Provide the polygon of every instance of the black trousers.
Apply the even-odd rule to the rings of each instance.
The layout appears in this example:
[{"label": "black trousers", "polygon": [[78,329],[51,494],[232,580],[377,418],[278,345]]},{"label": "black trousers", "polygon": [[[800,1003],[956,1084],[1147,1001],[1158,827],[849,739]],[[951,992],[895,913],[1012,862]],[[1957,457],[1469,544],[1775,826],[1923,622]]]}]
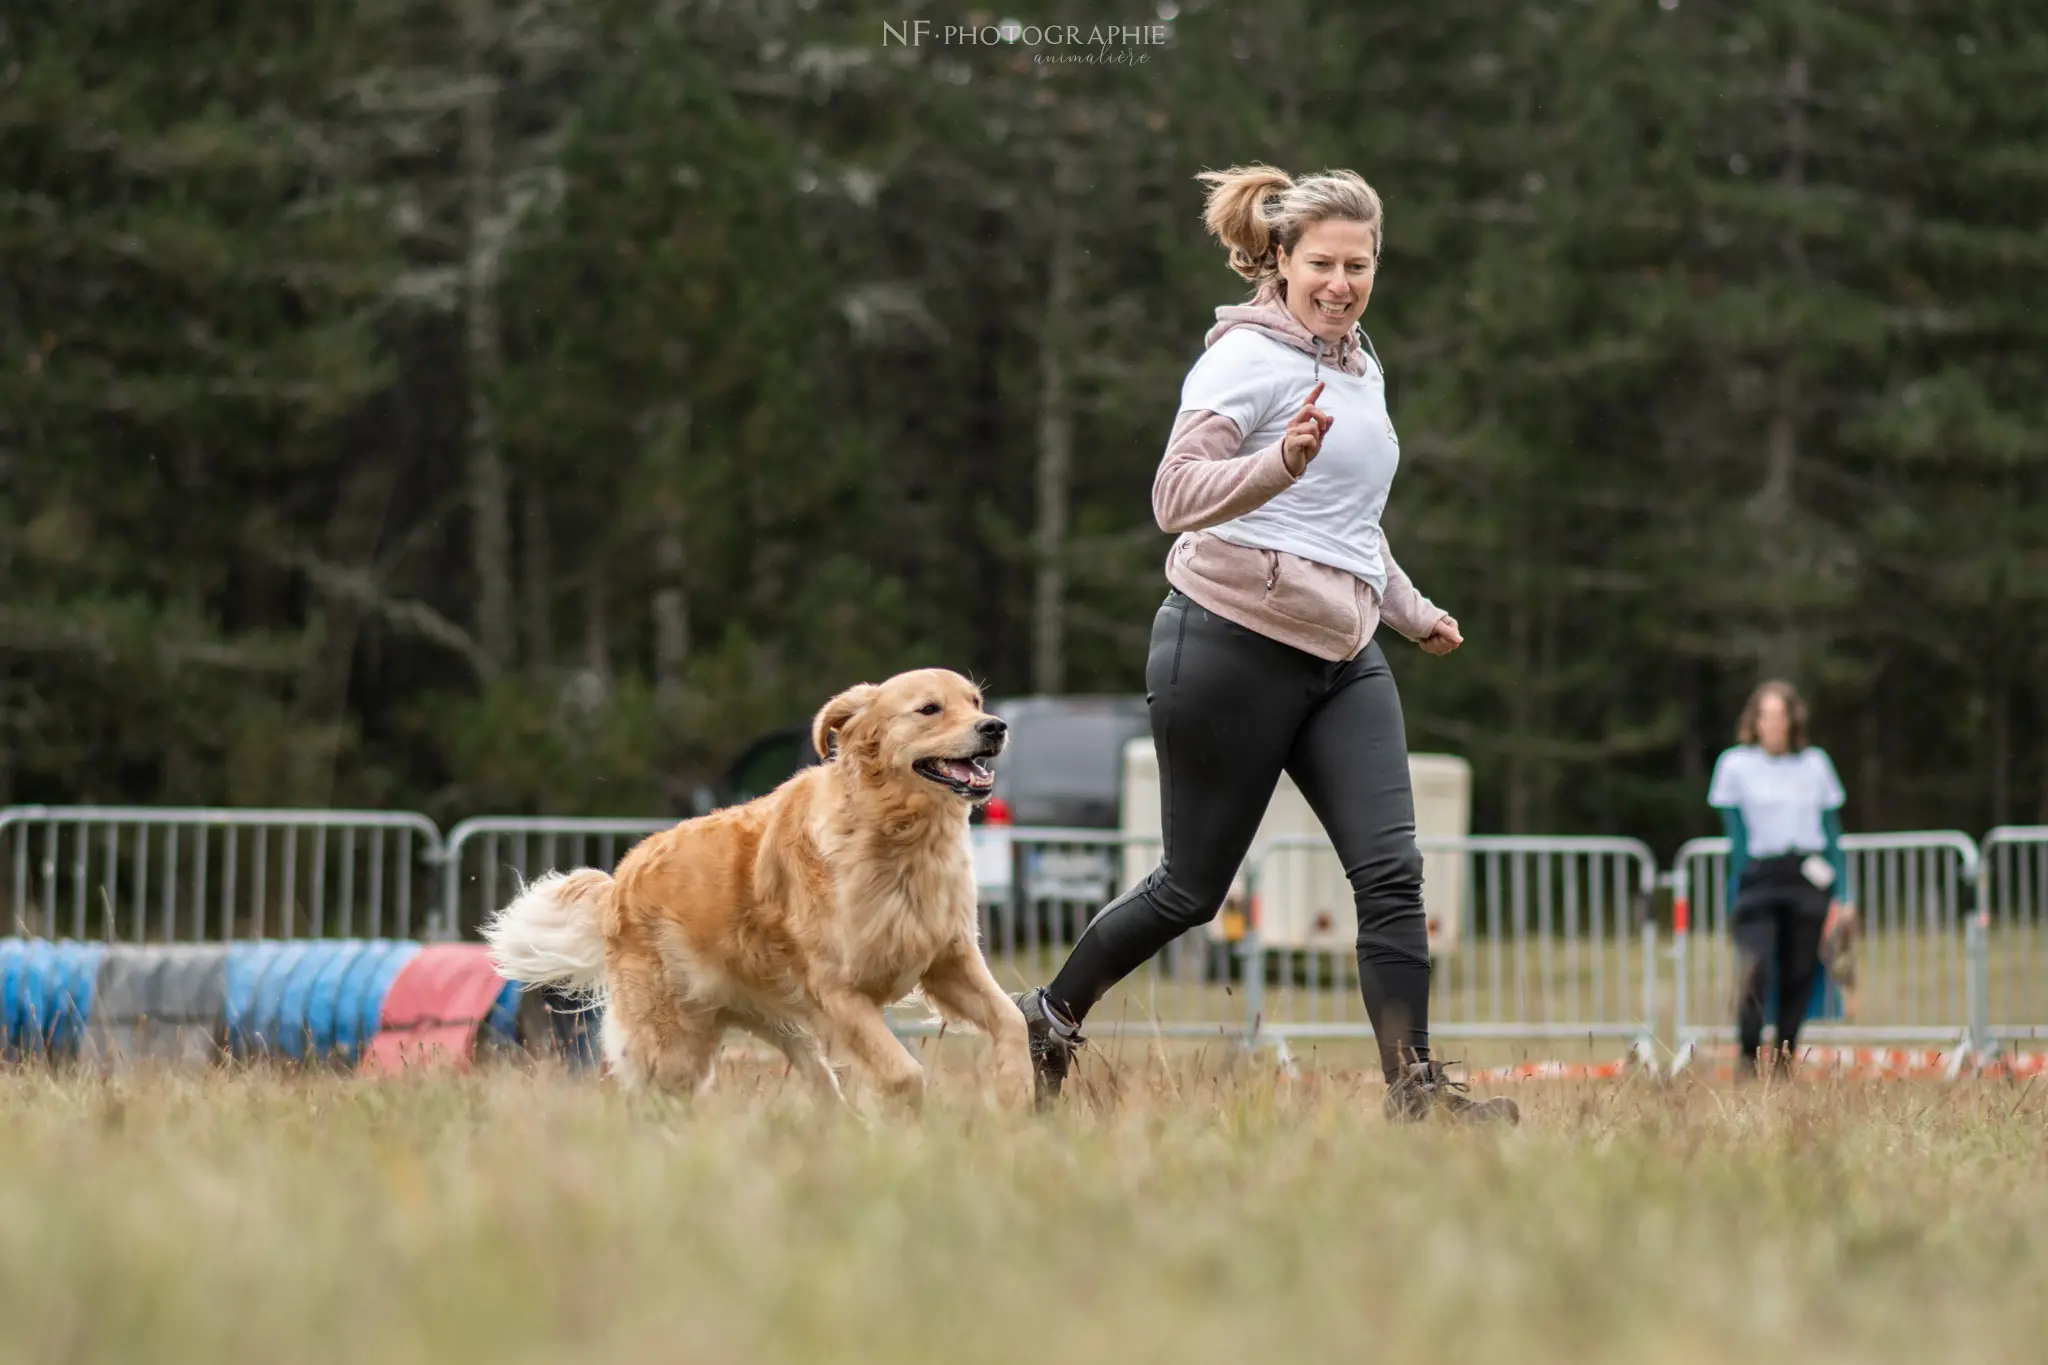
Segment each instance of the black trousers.
[{"label": "black trousers", "polygon": [[1404,721],[1394,680],[1377,642],[1349,661],[1331,663],[1229,622],[1175,591],[1156,614],[1146,666],[1147,693],[1160,776],[1163,859],[1140,885],[1104,909],[1088,926],[1046,992],[1055,1006],[1077,1021],[1115,984],[1176,937],[1218,913],[1284,770],[1292,777],[1334,844],[1355,895],[1361,992],[1390,1081],[1406,1060],[1428,1056],[1429,963]]},{"label": "black trousers", "polygon": [[[1744,868],[1731,919],[1739,963],[1737,1022],[1740,1061],[1746,1065],[1760,1054],[1766,1008],[1774,1010],[1779,1049],[1793,1049],[1806,1015],[1815,982],[1830,892],[1814,886],[1799,869],[1807,854],[1794,853],[1749,861]],[[1765,983],[1775,968],[1778,999],[1765,1002]]]}]

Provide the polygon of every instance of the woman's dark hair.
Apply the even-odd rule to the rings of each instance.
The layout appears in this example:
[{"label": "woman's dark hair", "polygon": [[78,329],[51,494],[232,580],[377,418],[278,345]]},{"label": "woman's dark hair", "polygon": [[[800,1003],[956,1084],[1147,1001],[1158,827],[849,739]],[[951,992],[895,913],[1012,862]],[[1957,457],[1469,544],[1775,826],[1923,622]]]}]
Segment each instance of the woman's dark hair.
[{"label": "woman's dark hair", "polygon": [[1751,694],[1740,715],[1736,730],[1737,744],[1750,745],[1758,743],[1757,728],[1758,713],[1765,698],[1775,695],[1782,700],[1788,720],[1788,752],[1801,752],[1807,745],[1807,707],[1796,688],[1789,681],[1769,680],[1760,684]]}]

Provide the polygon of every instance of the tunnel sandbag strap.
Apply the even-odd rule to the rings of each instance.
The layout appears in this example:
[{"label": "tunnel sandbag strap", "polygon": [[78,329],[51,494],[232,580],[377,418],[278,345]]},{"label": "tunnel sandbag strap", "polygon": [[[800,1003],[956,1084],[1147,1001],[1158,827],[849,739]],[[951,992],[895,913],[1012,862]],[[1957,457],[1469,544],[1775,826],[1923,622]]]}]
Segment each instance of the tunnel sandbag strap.
[{"label": "tunnel sandbag strap", "polygon": [[107,948],[98,966],[91,1015],[84,1033],[81,1057],[98,1067],[117,1069],[144,1061],[190,1066],[212,1065],[219,1061],[226,1048],[226,981],[228,950],[225,945],[118,945]]}]

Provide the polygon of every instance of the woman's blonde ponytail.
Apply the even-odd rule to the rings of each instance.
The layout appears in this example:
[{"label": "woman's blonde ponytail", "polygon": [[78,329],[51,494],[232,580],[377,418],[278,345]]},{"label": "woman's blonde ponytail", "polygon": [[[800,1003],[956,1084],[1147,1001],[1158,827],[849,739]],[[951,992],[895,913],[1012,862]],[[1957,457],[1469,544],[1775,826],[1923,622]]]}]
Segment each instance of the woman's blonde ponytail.
[{"label": "woman's blonde ponytail", "polygon": [[1197,178],[1209,184],[1204,215],[1206,229],[1228,248],[1230,267],[1244,279],[1257,283],[1277,273],[1277,244],[1272,229],[1261,210],[1265,201],[1291,189],[1293,182],[1285,172],[1261,163],[1218,171],[1205,171]]}]

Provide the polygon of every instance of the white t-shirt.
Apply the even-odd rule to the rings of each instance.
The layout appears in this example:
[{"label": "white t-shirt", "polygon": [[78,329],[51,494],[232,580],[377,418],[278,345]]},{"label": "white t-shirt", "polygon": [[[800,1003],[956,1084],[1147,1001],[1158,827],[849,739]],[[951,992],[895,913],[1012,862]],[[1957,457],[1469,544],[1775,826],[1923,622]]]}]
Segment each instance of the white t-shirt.
[{"label": "white t-shirt", "polygon": [[1769,857],[1791,852],[1819,852],[1826,846],[1821,813],[1844,805],[1845,794],[1829,755],[1814,745],[1799,752],[1772,756],[1759,745],[1733,746],[1719,755],[1710,784],[1707,803],[1713,807],[1734,807],[1742,814],[1750,857]]},{"label": "white t-shirt", "polygon": [[1380,520],[1399,460],[1399,445],[1386,407],[1384,377],[1369,353],[1361,353],[1368,373],[1351,376],[1326,361],[1318,373],[1313,357],[1245,325],[1226,333],[1204,352],[1184,380],[1179,411],[1212,411],[1231,418],[1244,436],[1237,454],[1246,456],[1278,441],[1319,378],[1326,386],[1316,405],[1333,419],[1320,450],[1302,477],[1260,507],[1210,528],[1208,533],[1233,544],[1288,553],[1358,575],[1384,598],[1386,586]]}]

